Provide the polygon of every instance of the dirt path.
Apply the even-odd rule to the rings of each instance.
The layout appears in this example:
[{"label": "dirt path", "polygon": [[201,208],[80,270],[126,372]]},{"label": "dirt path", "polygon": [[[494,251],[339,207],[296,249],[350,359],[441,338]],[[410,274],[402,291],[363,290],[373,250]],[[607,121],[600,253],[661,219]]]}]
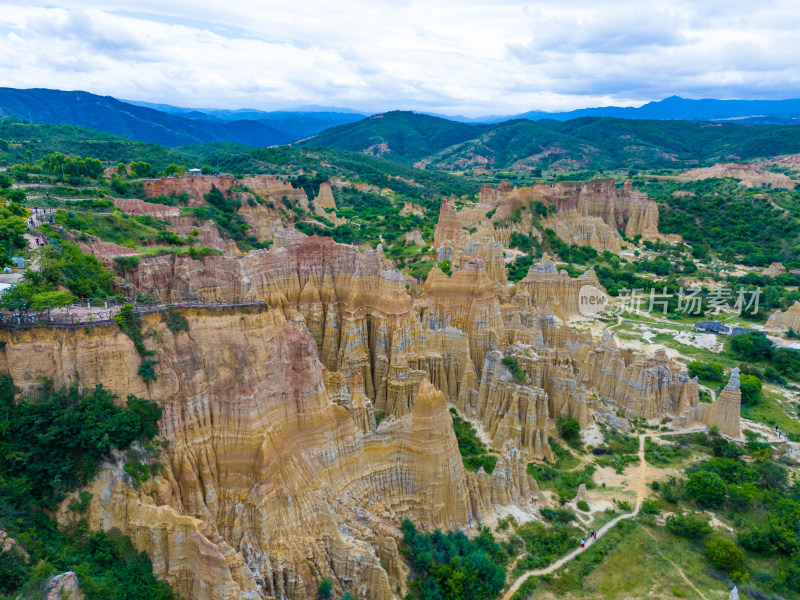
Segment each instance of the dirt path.
[{"label": "dirt path", "polygon": [[[635,517],[638,513],[647,491],[646,482],[645,441],[649,434],[642,434],[639,438],[639,454],[640,461],[639,472],[636,485],[637,501],[633,511],[619,516],[608,522],[597,531],[597,539],[601,538],[621,520]],[[509,600],[527,578],[551,573],[557,570],[567,563],[573,560],[596,542],[591,538],[587,540],[585,548],[577,548],[557,561],[544,568],[527,571],[515,580],[508,590],[503,596],[501,600]]]}]

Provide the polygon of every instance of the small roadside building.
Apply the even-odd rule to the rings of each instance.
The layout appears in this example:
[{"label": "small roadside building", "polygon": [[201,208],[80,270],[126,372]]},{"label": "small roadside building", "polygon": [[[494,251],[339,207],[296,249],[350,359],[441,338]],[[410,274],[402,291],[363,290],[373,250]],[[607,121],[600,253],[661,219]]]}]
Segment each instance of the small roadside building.
[{"label": "small roadside building", "polygon": [[710,333],[732,337],[749,333],[756,331],[751,329],[733,326],[728,326],[716,321],[704,321],[694,324],[693,329],[696,331],[706,333]]},{"label": "small roadside building", "polygon": [[191,176],[198,176],[202,174],[202,170],[199,168],[192,168],[188,170],[188,174]]},{"label": "small roadside building", "polygon": [[717,321],[703,321],[695,324],[693,328],[697,331],[707,333],[711,333],[723,335],[728,335],[729,332],[728,327]]}]

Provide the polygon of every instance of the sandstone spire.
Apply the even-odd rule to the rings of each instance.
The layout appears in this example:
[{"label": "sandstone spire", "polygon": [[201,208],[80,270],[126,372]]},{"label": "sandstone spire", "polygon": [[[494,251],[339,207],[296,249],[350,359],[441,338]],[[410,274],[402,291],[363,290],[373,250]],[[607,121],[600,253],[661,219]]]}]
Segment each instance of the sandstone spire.
[{"label": "sandstone spire", "polygon": [[722,434],[735,438],[741,438],[740,417],[741,402],[740,379],[740,373],[738,368],[734,368],[731,373],[730,380],[724,389],[716,399],[710,408],[707,422],[708,426],[717,426]]}]

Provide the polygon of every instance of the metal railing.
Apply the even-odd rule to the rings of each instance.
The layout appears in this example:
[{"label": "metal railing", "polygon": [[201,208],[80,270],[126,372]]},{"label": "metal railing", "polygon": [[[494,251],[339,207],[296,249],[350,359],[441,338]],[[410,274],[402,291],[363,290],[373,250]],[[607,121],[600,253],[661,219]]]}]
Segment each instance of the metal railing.
[{"label": "metal railing", "polygon": [[113,318],[125,304],[133,305],[135,315],[140,315],[165,311],[174,308],[215,309],[256,307],[266,307],[266,301],[212,300],[204,300],[199,297],[169,302],[158,300],[148,301],[128,300],[101,304],[101,310],[91,311],[85,302],[56,309],[33,312],[18,311],[14,312],[5,311],[0,314],[0,329],[7,330],[26,329],[36,327],[67,327],[108,325],[115,322]]}]

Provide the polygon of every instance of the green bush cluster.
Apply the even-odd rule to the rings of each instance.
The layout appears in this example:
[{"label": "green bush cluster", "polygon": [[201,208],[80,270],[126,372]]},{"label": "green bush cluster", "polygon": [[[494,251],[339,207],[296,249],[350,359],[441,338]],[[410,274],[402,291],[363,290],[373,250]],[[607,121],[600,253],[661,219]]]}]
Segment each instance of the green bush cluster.
[{"label": "green bush cluster", "polygon": [[526,384],[527,382],[527,372],[519,365],[519,361],[516,357],[510,356],[504,356],[501,363],[506,366],[509,370],[517,383]]},{"label": "green bush cluster", "polygon": [[405,519],[402,524],[403,539],[401,550],[409,562],[412,573],[408,583],[408,600],[494,600],[505,584],[505,574],[506,554],[487,529],[483,529],[472,541],[462,531],[442,533],[439,529],[432,534],[419,533],[411,520]]},{"label": "green bush cluster", "polygon": [[468,469],[477,472],[482,466],[487,474],[492,474],[497,461],[497,457],[489,454],[485,444],[478,438],[477,433],[471,423],[461,418],[457,413],[456,408],[450,408],[453,423],[453,427],[464,466]]}]

